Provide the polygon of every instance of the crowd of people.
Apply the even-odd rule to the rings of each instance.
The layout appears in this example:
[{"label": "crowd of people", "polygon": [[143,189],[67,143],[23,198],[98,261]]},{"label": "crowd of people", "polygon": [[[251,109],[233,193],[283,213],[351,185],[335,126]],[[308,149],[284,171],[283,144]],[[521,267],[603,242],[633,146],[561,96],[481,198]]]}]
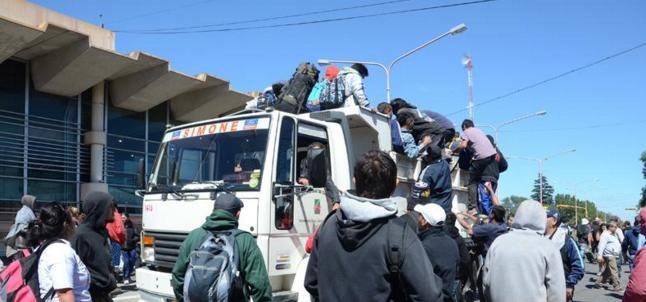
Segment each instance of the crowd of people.
[{"label": "crowd of people", "polygon": [[[324,184],[331,211],[308,241],[306,250],[310,254],[303,286],[315,301],[462,301],[470,296],[485,301],[573,301],[575,285],[584,277],[584,258],[599,265],[598,286],[609,283],[613,291],[623,291],[619,278],[621,261],[626,261],[632,270],[623,301],[646,301],[646,261],[643,247],[646,230],[646,208],[642,209],[632,228],[621,230],[615,218],[604,224],[600,219],[570,228],[561,213],[532,200],[522,202],[513,216],[501,205],[496,194],[499,174],[507,168],[504,158],[493,140],[468,119],[462,122],[460,135],[446,118],[436,113],[421,111],[405,100],[398,98],[373,108],[390,119],[393,150],[412,160],[421,160],[423,168],[407,197],[393,196],[397,185],[397,167],[390,154],[380,151],[369,151],[358,159],[353,169],[354,190],[339,192],[328,175]],[[138,231],[127,214],[120,214],[112,197],[105,192],[92,192],[84,198],[81,211],[55,202],[44,203],[36,213],[36,196],[26,195],[5,240],[8,266],[22,258],[36,257],[38,289],[34,289],[43,301],[110,301],[118,279],[115,267],[122,266],[122,280],[127,286],[137,261]],[[179,248],[178,258],[173,267],[171,284],[177,301],[249,301],[272,301],[272,288],[262,254],[251,234],[238,229],[238,221],[245,204],[233,194],[221,191],[215,198],[213,210],[202,226],[190,232]],[[353,106],[369,107],[362,81],[369,73],[361,63],[340,69],[330,65],[322,81],[318,82],[318,69],[302,64],[288,83],[277,83],[247,105],[251,109],[269,105],[296,113]],[[469,171],[468,202],[464,209],[454,208],[450,165],[453,155],[459,156],[459,167]],[[298,183],[307,187],[313,181],[308,163],[303,161]],[[307,153],[321,153],[326,146],[312,144]],[[408,205],[405,214],[398,211],[400,203]],[[304,97],[301,85],[310,85]]]},{"label": "crowd of people", "polygon": [[[10,266],[19,263],[23,265],[32,265],[38,273],[31,276],[32,280],[23,280],[27,284],[39,287],[33,289],[35,295],[40,295],[39,301],[112,301],[111,294],[117,287],[117,279],[123,279],[126,285],[133,273],[135,263],[137,258],[138,232],[127,214],[119,214],[116,203],[110,194],[102,192],[92,192],[87,195],[82,205],[82,212],[74,207],[67,207],[58,202],[48,202],[38,206],[36,196],[26,195],[21,198],[22,207],[17,213],[14,223],[5,239],[6,255],[3,259],[5,270],[11,271],[0,278],[5,282],[13,276],[7,275],[13,271]],[[124,261],[122,276],[117,272],[112,262],[113,258]],[[111,248],[110,241],[119,243],[119,250]],[[33,263],[20,261],[34,257]],[[2,292],[7,295],[9,288],[3,287]]]}]

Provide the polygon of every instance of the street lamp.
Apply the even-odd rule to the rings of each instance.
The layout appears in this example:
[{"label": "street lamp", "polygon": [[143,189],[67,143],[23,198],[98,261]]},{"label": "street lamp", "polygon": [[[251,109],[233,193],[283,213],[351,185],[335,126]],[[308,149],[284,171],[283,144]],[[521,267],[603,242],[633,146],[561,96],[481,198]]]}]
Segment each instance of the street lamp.
[{"label": "street lamp", "polygon": [[387,66],[383,64],[375,62],[371,62],[350,60],[341,60],[321,59],[317,60],[320,65],[328,65],[332,63],[350,64],[359,63],[366,65],[371,65],[378,66],[385,71],[386,79],[386,93],[387,101],[391,101],[390,90],[390,75],[393,67],[397,63],[406,57],[449,35],[456,35],[463,32],[467,30],[467,26],[463,23],[461,23],[448,31],[420,45],[401,55],[395,59]]},{"label": "street lamp", "polygon": [[539,200],[542,205],[543,203],[543,163],[548,160],[558,156],[561,155],[576,151],[576,149],[569,149],[567,150],[561,151],[544,157],[538,158],[527,157],[519,156],[509,156],[506,158],[519,159],[530,160],[538,162],[539,170],[539,179],[540,185]]},{"label": "street lamp", "polygon": [[543,116],[547,114],[547,111],[543,110],[536,112],[517,117],[511,120],[502,123],[496,126],[492,125],[477,125],[480,127],[487,127],[493,129],[495,134],[495,140],[497,144],[498,142],[498,135],[500,128],[532,117],[539,116]]}]

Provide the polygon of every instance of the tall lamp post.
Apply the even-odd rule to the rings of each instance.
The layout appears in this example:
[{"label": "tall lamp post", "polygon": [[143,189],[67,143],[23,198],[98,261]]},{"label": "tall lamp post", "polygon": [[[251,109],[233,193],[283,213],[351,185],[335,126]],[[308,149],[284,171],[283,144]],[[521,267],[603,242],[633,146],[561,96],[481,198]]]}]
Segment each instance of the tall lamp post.
[{"label": "tall lamp post", "polygon": [[545,116],[547,113],[547,111],[543,110],[523,115],[497,125],[476,125],[479,127],[485,127],[489,128],[493,130],[495,135],[495,140],[498,145],[499,130],[501,129],[501,128],[514,123],[530,118],[538,116]]},{"label": "tall lamp post", "polygon": [[529,160],[538,162],[539,172],[539,181],[540,185],[539,200],[542,205],[543,203],[543,163],[548,160],[558,156],[576,151],[576,149],[570,149],[562,151],[550,155],[538,158],[519,156],[508,156],[508,158],[514,159],[518,159]]},{"label": "tall lamp post", "polygon": [[387,101],[391,100],[390,90],[391,92],[390,83],[390,77],[392,69],[394,65],[406,57],[449,35],[455,35],[463,32],[467,30],[466,24],[461,23],[448,31],[416,47],[403,54],[396,58],[387,66],[383,64],[375,62],[366,61],[344,60],[321,59],[317,60],[320,65],[328,65],[332,63],[350,64],[359,63],[366,65],[370,65],[377,66],[381,68],[385,71],[386,79],[386,93]]}]

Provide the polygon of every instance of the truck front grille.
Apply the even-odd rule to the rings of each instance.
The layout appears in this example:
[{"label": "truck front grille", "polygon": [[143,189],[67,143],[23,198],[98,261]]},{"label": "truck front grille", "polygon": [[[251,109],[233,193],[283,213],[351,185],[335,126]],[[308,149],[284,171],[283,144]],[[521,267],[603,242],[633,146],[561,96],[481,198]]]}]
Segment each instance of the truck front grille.
[{"label": "truck front grille", "polygon": [[155,238],[154,248],[155,256],[155,265],[166,268],[172,269],[178,257],[180,246],[187,236],[187,233],[152,232],[146,231],[145,236],[151,236]]}]

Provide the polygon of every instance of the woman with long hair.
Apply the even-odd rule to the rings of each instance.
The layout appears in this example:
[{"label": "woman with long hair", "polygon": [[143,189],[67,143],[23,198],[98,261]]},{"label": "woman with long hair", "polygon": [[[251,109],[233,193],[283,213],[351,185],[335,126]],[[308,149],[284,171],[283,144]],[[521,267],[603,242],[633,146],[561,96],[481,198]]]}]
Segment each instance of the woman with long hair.
[{"label": "woman with long hair", "polygon": [[88,271],[67,240],[74,234],[74,225],[71,215],[61,204],[55,202],[44,205],[41,209],[37,220],[32,223],[29,229],[30,245],[43,250],[38,263],[38,277],[40,289],[40,296],[44,301],[77,302],[92,301],[89,292],[90,276]]}]

